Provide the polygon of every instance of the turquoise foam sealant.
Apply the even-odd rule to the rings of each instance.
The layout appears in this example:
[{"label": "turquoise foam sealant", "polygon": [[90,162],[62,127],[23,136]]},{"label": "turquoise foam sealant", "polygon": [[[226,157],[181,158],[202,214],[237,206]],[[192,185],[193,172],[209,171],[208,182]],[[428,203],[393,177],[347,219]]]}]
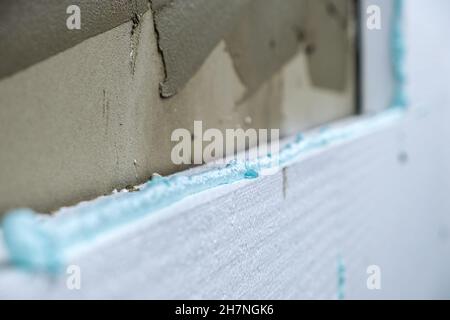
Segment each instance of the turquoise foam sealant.
[{"label": "turquoise foam sealant", "polygon": [[295,162],[313,152],[363,136],[391,124],[401,118],[404,113],[401,107],[406,106],[404,87],[405,78],[403,70],[404,49],[401,31],[401,13],[403,5],[403,0],[394,0],[395,21],[392,33],[392,53],[394,78],[396,82],[395,92],[391,109],[374,116],[363,118],[341,127],[332,127],[304,137],[300,133],[294,141],[285,145],[278,155],[270,155],[250,161],[232,161],[224,166],[203,169],[192,174],[184,173],[154,179],[146,184],[137,192],[104,197],[66,209],[70,214],[60,212],[53,216],[39,215],[28,209],[18,209],[7,214],[2,223],[4,242],[10,258],[15,265],[31,270],[42,270],[57,272],[62,270],[73,250],[82,244],[86,244],[107,232],[126,225],[192,195],[217,187],[249,179],[257,179],[268,171],[275,172]]},{"label": "turquoise foam sealant", "polygon": [[104,197],[63,210],[70,211],[50,216],[39,215],[28,209],[18,209],[8,214],[3,222],[3,231],[4,241],[12,262],[26,269],[56,271],[62,270],[73,250],[116,228],[121,227],[177,202],[187,197],[216,187],[250,179],[256,179],[268,172],[277,172],[282,168],[298,161],[301,157],[324,148],[358,138],[395,122],[403,116],[403,110],[392,109],[378,115],[359,120],[345,126],[328,129],[306,137],[300,135],[281,149],[278,155],[271,155],[248,161],[240,161],[234,160],[225,165],[211,168],[207,166],[201,170],[191,173],[182,173],[154,179],[143,185],[140,191]]},{"label": "turquoise foam sealant", "polygon": [[343,259],[340,255],[338,258],[337,265],[337,299],[340,300],[344,300],[345,298],[346,277],[346,269],[345,264]]},{"label": "turquoise foam sealant", "polygon": [[3,221],[3,235],[11,260],[17,265],[29,269],[46,269],[50,271],[57,271],[62,268],[71,249],[82,243],[88,242],[103,233],[172,204],[186,197],[220,185],[229,184],[239,180],[256,178],[260,169],[255,167],[258,163],[249,163],[233,161],[220,169],[215,169],[190,176],[175,175],[167,178],[160,177],[145,184],[139,192],[121,194],[119,197],[107,197],[69,209],[72,213],[50,217],[40,216],[28,209],[18,209],[7,215]]},{"label": "turquoise foam sealant", "polygon": [[403,25],[404,21],[403,17],[404,13],[404,0],[393,0],[393,17],[392,28],[390,37],[391,45],[391,53],[392,69],[394,81],[394,91],[391,106],[399,108],[406,108],[408,103],[405,88],[406,81],[405,62],[406,50],[405,41],[403,33]]}]

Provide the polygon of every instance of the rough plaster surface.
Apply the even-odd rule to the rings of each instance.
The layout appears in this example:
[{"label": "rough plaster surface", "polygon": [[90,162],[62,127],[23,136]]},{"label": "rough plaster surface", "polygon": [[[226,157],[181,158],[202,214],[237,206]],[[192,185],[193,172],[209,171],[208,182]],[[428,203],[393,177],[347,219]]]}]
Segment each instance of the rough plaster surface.
[{"label": "rough plaster surface", "polygon": [[253,0],[243,11],[241,18],[230,33],[225,36],[227,48],[234,62],[235,68],[247,90],[249,95],[275,73],[301,49],[300,45],[305,39],[304,30],[306,11],[306,1],[300,0],[270,1]]},{"label": "rough plaster surface", "polygon": [[[171,133],[178,128],[192,129],[194,120],[203,120],[205,128],[280,128],[288,118],[292,124],[297,118],[300,124],[290,129],[297,130],[305,124],[309,126],[353,113],[350,105],[337,112],[318,112],[313,117],[307,100],[296,102],[294,93],[303,84],[290,81],[284,70],[277,73],[263,83],[250,95],[236,70],[236,66],[224,41],[218,43],[199,69],[178,94],[170,99],[161,99],[158,88],[165,75],[155,36],[152,12],[148,11],[141,17],[138,29],[130,22],[121,25],[2,80],[0,84],[0,145],[5,152],[0,152],[0,193],[0,212],[24,206],[45,212],[111,192],[114,188],[121,188],[147,181],[153,173],[168,174],[185,168],[171,164],[170,153],[174,144],[170,140]],[[284,112],[291,109],[307,111],[294,113]],[[283,104],[290,104],[290,109],[283,110]],[[291,73],[300,72],[295,66]],[[342,95],[353,95],[349,90]]]},{"label": "rough plaster surface", "polygon": [[[311,81],[317,87],[338,91],[342,91],[346,88],[349,70],[348,63],[352,64],[353,59],[349,59],[349,55],[355,57],[354,49],[355,33],[356,31],[353,17],[356,16],[353,2],[348,0],[321,1],[309,0],[307,8],[308,14],[306,18],[306,34],[309,45],[308,63]],[[317,25],[320,20],[320,27]],[[350,77],[354,77],[353,73]]]},{"label": "rough plaster surface", "polygon": [[[0,54],[0,77],[7,76],[74,46],[84,40],[132,20],[132,35],[140,32],[139,20],[152,4],[159,45],[163,60],[165,79],[161,85],[161,96],[168,97],[179,92],[194,75],[221,40],[227,39],[227,48],[231,54],[237,71],[249,95],[274,74],[303,47],[308,51],[309,68],[313,84],[341,91],[345,84],[347,56],[350,48],[347,36],[350,18],[353,14],[351,2],[347,0],[318,1],[302,0],[269,1],[261,0],[232,0],[228,1],[212,0],[156,0],[152,2],[147,0],[122,1],[58,1],[50,0],[38,2],[8,0],[1,3],[0,39],[4,47]],[[68,16],[65,11],[68,6],[74,4],[80,6],[82,26],[81,30],[67,30],[65,22]],[[136,39],[132,39],[132,46],[137,46]],[[130,55],[135,58],[134,50]],[[328,55],[332,50],[335,55]]]},{"label": "rough plaster surface", "polygon": [[[134,39],[130,36],[131,22],[83,42],[79,45],[3,80],[0,84],[0,145],[9,151],[0,153],[1,198],[0,212],[19,206],[30,206],[38,210],[46,211],[94,197],[128,185],[134,185],[149,179],[153,173],[167,174],[184,168],[172,164],[169,153],[174,145],[170,140],[171,134],[177,128],[192,129],[194,120],[203,120],[205,128],[246,128],[250,126],[257,128],[279,127],[280,79],[276,77],[262,86],[260,90],[238,107],[235,101],[241,101],[244,91],[223,43],[219,44],[196,74],[179,94],[171,99],[161,99],[158,90],[159,82],[165,77],[154,34],[152,16],[150,10],[141,18],[138,48],[134,49],[132,45]],[[130,53],[137,49],[135,61]],[[250,125],[246,118],[253,120]]]},{"label": "rough plaster surface", "polygon": [[[0,53],[0,78],[14,73],[71,47],[88,38],[104,32],[131,20],[134,16],[144,14],[149,8],[149,0],[126,0],[104,1],[80,0],[50,0],[40,1],[18,0],[3,0],[0,4],[0,42],[2,46]],[[66,26],[66,20],[69,16],[65,10],[71,5],[79,5],[81,12],[81,21],[82,25],[80,30],[69,30]]]},{"label": "rough plaster surface", "polygon": [[307,55],[300,53],[285,66],[282,69],[283,88],[282,98],[282,129],[283,135],[295,134],[299,128],[311,128],[332,119],[341,119],[355,112],[355,83],[354,79],[355,75],[354,66],[352,62],[353,56],[349,55],[347,65],[348,69],[345,73],[348,77],[344,81],[345,89],[341,91],[332,90],[327,88],[314,86],[308,70]]},{"label": "rough plaster surface", "polygon": [[303,48],[308,52],[308,63],[312,81],[317,86],[342,91],[345,86],[347,57],[352,49],[349,30],[354,12],[352,2],[345,0],[322,1],[298,0],[271,1],[261,0],[234,0],[230,1],[210,0],[195,0],[191,1],[178,0],[155,2],[153,7],[159,43],[165,66],[166,77],[161,86],[161,94],[166,97],[176,94],[200,67],[213,48],[224,38],[236,69],[249,94],[253,93],[260,85],[266,81]]},{"label": "rough plaster surface", "polygon": [[190,1],[180,0],[157,2],[153,7],[155,14],[155,23],[166,72],[166,77],[161,86],[161,94],[165,97],[172,96],[180,91],[201,66],[210,53],[238,21],[239,17],[249,0],[194,0]]}]

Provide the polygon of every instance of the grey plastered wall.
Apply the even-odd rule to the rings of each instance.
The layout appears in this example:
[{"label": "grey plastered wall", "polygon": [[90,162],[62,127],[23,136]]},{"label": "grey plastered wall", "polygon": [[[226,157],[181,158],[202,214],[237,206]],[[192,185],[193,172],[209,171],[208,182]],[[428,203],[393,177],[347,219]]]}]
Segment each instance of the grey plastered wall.
[{"label": "grey plastered wall", "polygon": [[[39,1],[17,0],[3,0],[0,4],[0,42],[2,46],[0,53],[0,78],[10,75],[71,47],[90,37],[100,34],[143,14],[149,9],[149,0],[117,0],[113,1],[69,0],[43,0]],[[81,9],[82,29],[69,31],[66,26],[66,20],[69,16],[65,10],[71,5],[76,5]]]},{"label": "grey plastered wall", "polygon": [[265,0],[233,0],[225,2],[220,0],[195,0],[189,1],[179,0],[171,1],[156,2],[153,6],[155,13],[155,24],[158,32],[159,44],[165,65],[166,77],[161,86],[162,96],[171,96],[177,93],[186,83],[220,40],[225,39],[237,72],[248,93],[252,93],[265,81],[269,79],[304,46],[308,53],[309,69],[313,83],[319,87],[331,88],[339,91],[345,88],[348,57],[351,52],[350,40],[347,36],[352,20],[348,17],[353,15],[353,1],[347,0],[320,1],[302,0],[269,1]]},{"label": "grey plastered wall", "polygon": [[[169,3],[153,3],[156,20],[143,1],[104,3],[105,11],[93,10],[82,23],[82,32],[65,30],[65,19],[52,21],[59,26],[46,31],[52,35],[27,33],[22,20],[15,22],[9,16],[29,7],[30,23],[43,23],[44,16],[33,14],[40,11],[40,5],[23,1],[5,3],[6,28],[0,34],[12,45],[5,53],[4,76],[0,82],[0,213],[16,207],[31,207],[39,211],[51,211],[61,206],[68,205],[109,193],[114,189],[138,184],[148,180],[153,173],[168,174],[186,168],[172,164],[170,159],[172,130],[179,128],[192,129],[194,120],[203,120],[205,128],[282,128],[286,118],[294,121],[293,131],[351,114],[354,109],[350,98],[344,107],[334,108],[339,112],[317,112],[314,116],[311,109],[320,110],[302,101],[296,104],[291,93],[301,86],[306,89],[311,86],[289,80],[287,74],[295,74],[308,69],[308,65],[289,66],[291,59],[304,57],[308,47],[308,31],[302,37],[303,0],[289,0],[272,13],[273,1],[258,9],[258,16],[253,16],[243,2],[236,3],[238,22],[226,26],[230,33],[223,30],[206,52],[200,51],[195,47],[185,51],[185,55],[203,54],[200,58],[185,59],[178,54],[182,48],[176,47],[177,38],[163,42],[163,37],[170,38],[170,30],[164,32],[163,22],[180,13],[183,6],[176,1]],[[188,74],[170,99],[160,98],[160,83],[170,78],[169,69],[180,73],[182,61],[194,61]],[[250,18],[255,24],[264,26],[266,17],[273,17],[273,31],[261,37],[253,24],[247,22]],[[321,25],[321,19],[304,29],[319,34],[334,27],[333,23]],[[46,17],[67,17],[62,3]],[[253,58],[261,52],[258,48],[279,52],[271,62],[271,54],[261,54],[262,60],[255,62]],[[353,97],[354,87],[348,86],[344,91],[332,90],[340,96]],[[285,112],[286,102],[305,112],[294,115]],[[254,35],[259,35],[253,45],[257,50],[250,51],[244,46],[246,39],[251,40]],[[8,29],[17,24],[16,41],[8,35]],[[204,7],[216,11],[221,8],[218,2],[210,2]],[[102,20],[102,14],[117,13],[117,19]],[[16,49],[26,45],[29,40],[31,54]],[[268,72],[257,73],[262,64],[269,66]],[[290,7],[295,8],[287,21],[283,20]],[[248,29],[246,37],[237,37],[244,27]],[[68,41],[61,44],[56,39],[65,38],[67,33]],[[191,1],[202,9],[202,1]],[[209,15],[209,10],[199,12],[203,17]],[[328,97],[330,92],[317,92],[322,96]],[[193,34],[193,43],[202,37]],[[351,71],[345,71],[351,84]],[[345,0],[335,0],[337,4],[345,4]],[[325,2],[321,1],[322,9],[326,10]],[[59,45],[52,49],[53,40]],[[80,1],[81,9],[86,4]]]},{"label": "grey plastered wall", "polygon": [[[161,99],[159,93],[159,83],[165,77],[155,38],[151,13],[147,12],[142,18],[139,46],[135,71],[132,67],[130,31],[133,23],[122,25],[110,31],[85,41],[77,46],[3,80],[0,84],[0,145],[5,152],[0,153],[1,211],[20,206],[29,206],[44,211],[53,210],[62,205],[71,204],[110,192],[114,189],[147,181],[153,173],[166,174],[185,168],[173,164],[169,156],[174,143],[170,141],[171,134],[177,127],[192,130],[194,120],[203,120],[205,128],[270,127],[272,119],[277,119],[276,114],[271,117],[271,109],[276,111],[279,104],[279,80],[275,78],[238,109],[234,102],[240,99],[242,89],[223,45],[217,47],[182,92],[170,99]],[[251,125],[245,122],[246,117],[253,119]]]}]

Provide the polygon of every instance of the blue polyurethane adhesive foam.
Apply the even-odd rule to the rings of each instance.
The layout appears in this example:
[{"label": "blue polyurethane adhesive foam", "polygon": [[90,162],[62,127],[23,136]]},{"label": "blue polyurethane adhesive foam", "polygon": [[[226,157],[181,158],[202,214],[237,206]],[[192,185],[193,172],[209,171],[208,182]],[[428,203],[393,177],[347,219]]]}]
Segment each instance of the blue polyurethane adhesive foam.
[{"label": "blue polyurethane adhesive foam", "polygon": [[399,109],[392,109],[381,114],[338,128],[331,128],[308,137],[298,136],[296,140],[282,148],[278,156],[269,155],[252,161],[233,161],[220,167],[209,168],[190,175],[181,174],[153,179],[144,185],[139,192],[121,194],[119,197],[105,197],[68,209],[72,212],[50,217],[39,215],[28,209],[19,209],[7,214],[3,222],[4,241],[13,263],[24,268],[33,269],[44,269],[57,272],[65,265],[66,260],[72,249],[83,243],[87,243],[106,232],[145,216],[194,194],[220,186],[250,179],[256,179],[268,172],[278,171],[311,152],[319,150],[325,147],[352,140],[391,124],[401,118],[403,111]]},{"label": "blue polyurethane adhesive foam", "polygon": [[405,75],[403,69],[403,63],[405,51],[401,30],[401,13],[403,5],[403,0],[395,0],[395,21],[392,33],[392,53],[394,78],[396,82],[395,92],[391,109],[369,118],[365,118],[345,126],[337,128],[328,128],[305,138],[299,134],[296,140],[283,147],[277,157],[270,155],[251,161],[233,161],[218,168],[211,168],[192,174],[180,174],[154,179],[145,184],[139,192],[123,194],[119,197],[104,197],[95,201],[70,208],[70,214],[57,215],[50,217],[39,215],[28,209],[18,209],[7,214],[2,223],[4,242],[12,262],[17,266],[32,270],[43,270],[54,272],[62,270],[71,251],[81,244],[88,243],[104,233],[148,215],[192,195],[220,186],[250,179],[256,179],[267,171],[279,170],[297,161],[302,156],[314,151],[360,137],[393,123],[402,117],[406,101],[404,90]]},{"label": "blue polyurethane adhesive foam", "polygon": [[405,89],[406,78],[404,65],[405,61],[406,50],[403,33],[403,22],[404,0],[395,0],[393,3],[394,8],[393,13],[393,21],[390,39],[391,43],[391,51],[392,67],[394,82],[394,92],[391,104],[392,107],[405,108],[407,107],[407,99]]},{"label": "blue polyurethane adhesive foam", "polygon": [[341,256],[338,257],[337,270],[337,298],[340,300],[344,300],[345,298],[346,275],[346,269],[344,261]]}]

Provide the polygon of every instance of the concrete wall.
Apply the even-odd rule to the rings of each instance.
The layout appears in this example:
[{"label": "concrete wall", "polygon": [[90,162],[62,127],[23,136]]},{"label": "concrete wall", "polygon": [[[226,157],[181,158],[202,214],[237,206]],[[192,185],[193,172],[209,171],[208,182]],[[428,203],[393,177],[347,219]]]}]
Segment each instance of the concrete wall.
[{"label": "concrete wall", "polygon": [[[0,213],[16,207],[29,207],[46,212],[111,192],[114,188],[122,188],[149,180],[153,173],[168,174],[186,168],[172,164],[170,158],[172,130],[179,128],[192,129],[194,120],[202,120],[207,128],[281,128],[285,134],[348,115],[354,112],[354,36],[351,32],[354,12],[348,0],[336,0],[333,12],[348,22],[348,26],[342,26],[341,20],[328,16],[326,3],[299,0],[281,1],[267,1],[255,0],[247,5],[240,1],[235,2],[228,21],[222,13],[223,1],[192,1],[194,11],[184,11],[185,0],[167,5],[163,2],[153,4],[156,19],[143,1],[136,1],[134,6],[121,1],[103,10],[103,4],[81,1],[82,32],[65,30],[65,1],[54,6],[52,1],[46,2],[52,9],[47,16],[56,25],[48,27],[42,19],[46,1],[33,5],[28,1],[8,1],[1,4],[5,18],[1,23],[0,36],[11,45],[2,54],[3,67],[0,92]],[[191,30],[197,31],[182,37],[173,37],[172,30]],[[221,24],[212,23],[210,12],[219,13]],[[162,99],[160,89],[166,87],[171,99]],[[11,18],[21,11],[27,13],[17,21]],[[116,14],[115,19],[107,19],[108,11]],[[205,24],[219,27],[214,30],[205,28]],[[176,29],[171,29],[170,23],[176,21]],[[325,61],[329,69],[320,70]],[[182,13],[184,19],[174,19]],[[122,22],[130,17],[135,21]],[[308,19],[302,18],[306,11]]]}]

